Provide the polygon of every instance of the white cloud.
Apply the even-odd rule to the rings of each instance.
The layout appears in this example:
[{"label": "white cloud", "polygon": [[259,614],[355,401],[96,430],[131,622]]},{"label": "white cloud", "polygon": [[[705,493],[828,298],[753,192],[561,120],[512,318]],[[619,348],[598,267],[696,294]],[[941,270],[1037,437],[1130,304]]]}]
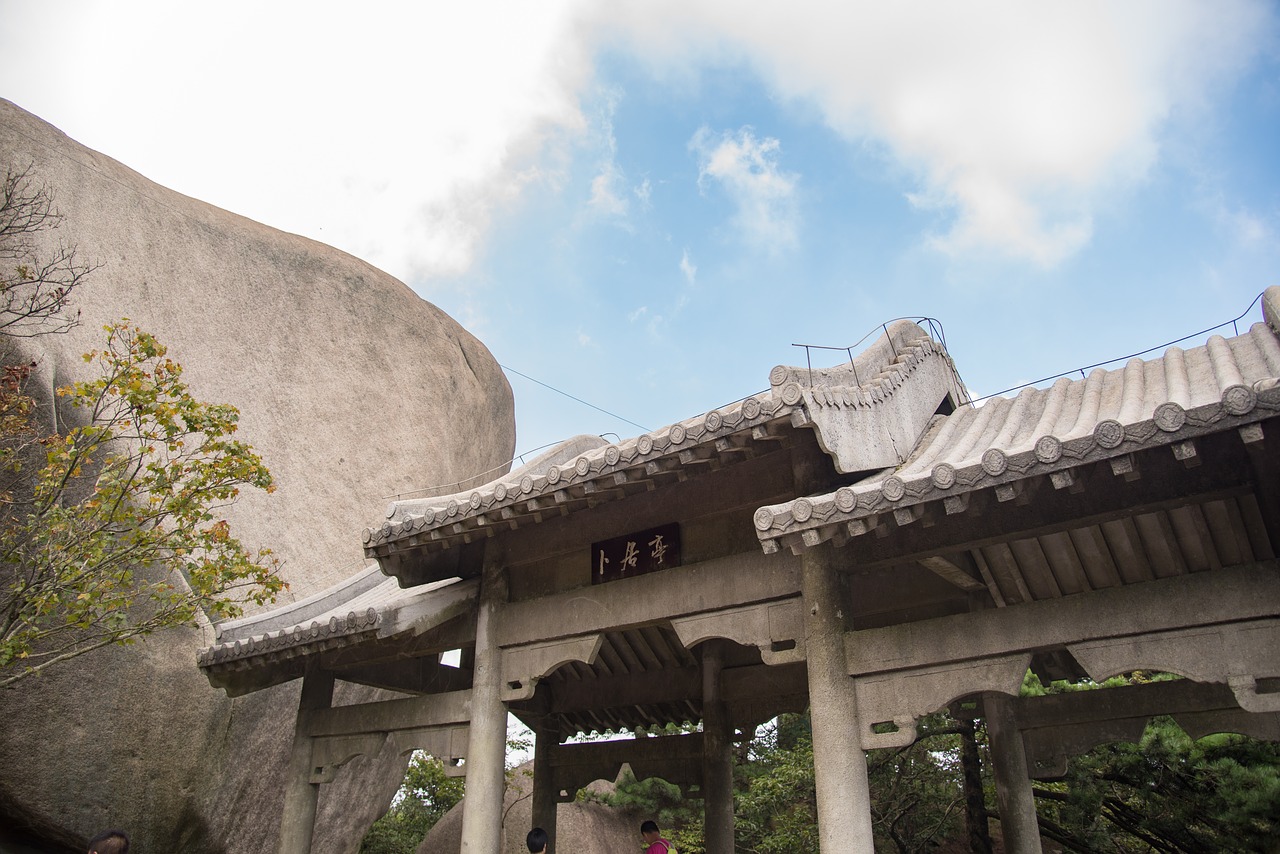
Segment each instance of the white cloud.
[{"label": "white cloud", "polygon": [[613,126],[613,117],[623,96],[621,90],[607,90],[602,99],[601,114],[592,120],[590,134],[593,148],[601,153],[597,174],[591,182],[591,193],[588,203],[589,210],[596,215],[614,219],[625,219],[629,212],[629,201],[626,176],[616,160],[617,144]]},{"label": "white cloud", "polygon": [[617,188],[624,182],[616,167],[611,162],[608,167],[594,178],[591,185],[591,196],[589,202],[590,207],[598,214],[615,217],[626,217],[629,207],[627,198],[618,193]]},{"label": "white cloud", "polygon": [[949,252],[998,251],[1051,265],[1089,241],[1094,213],[1112,193],[1141,182],[1159,155],[1161,132],[1172,119],[1200,105],[1213,84],[1244,65],[1274,29],[1273,9],[1261,0],[1230,0],[1212,5],[1189,0],[1146,0],[1121,4],[1100,0],[1051,5],[995,0],[981,2],[843,3],[797,0],[787,4],[754,4],[749,13],[733,0],[633,0],[600,15],[596,25],[619,45],[645,58],[657,73],[681,73],[714,63],[745,62],[754,68],[778,95],[815,103],[828,125],[851,141],[879,143],[918,177],[916,198],[951,215],[951,226],[933,244]]},{"label": "white cloud", "polygon": [[633,192],[640,201],[643,208],[649,208],[652,190],[650,180],[646,177],[640,184],[633,188]]},{"label": "white cloud", "polygon": [[692,285],[696,282],[697,267],[692,262],[687,247],[683,252],[679,265],[679,267],[688,284]]},{"label": "white cloud", "polygon": [[[583,127],[577,99],[591,70],[581,40],[574,37],[574,0],[550,0],[544,3],[367,4],[359,9],[332,1],[257,3],[239,0],[199,7],[153,0],[107,5],[51,0],[37,4],[5,4],[6,27],[0,28],[0,73],[6,97],[164,185],[278,227],[334,244],[405,278],[467,269],[495,211],[512,202],[530,181],[547,180],[546,145],[556,134]],[[60,60],[49,62],[47,45],[29,35],[57,30]]]},{"label": "white cloud", "polygon": [[757,139],[750,128],[742,128],[735,133],[725,132],[717,136],[704,126],[691,139],[689,147],[700,156],[699,184],[703,185],[712,178],[723,187],[736,206],[735,222],[748,242],[776,251],[796,245],[798,216],[793,193],[799,175],[783,171],[778,162],[780,143],[774,138]]},{"label": "white cloud", "polygon": [[[1213,85],[1247,63],[1274,30],[1274,7],[1261,0],[1133,0],[1088,0],[1052,5],[990,0],[898,3],[810,0],[744,6],[739,0],[629,0],[604,6],[580,0],[451,4],[366,4],[357,12],[332,0],[262,3],[234,0],[210,6],[143,0],[120,5],[44,0],[40,3],[4,2],[0,42],[0,77],[6,97],[163,184],[259,220],[342,247],[406,279],[458,272],[469,267],[495,213],[516,201],[531,182],[559,182],[566,155],[559,142],[588,130],[579,104],[592,85],[592,56],[611,48],[628,51],[658,74],[679,76],[707,66],[750,65],[779,97],[813,103],[828,125],[851,142],[876,144],[916,176],[915,202],[946,213],[948,225],[933,243],[950,253],[998,250],[1050,265],[1088,241],[1095,213],[1111,194],[1141,181],[1160,155],[1162,129],[1207,101]],[[740,138],[737,161],[707,163],[707,173],[742,195],[744,226],[779,225],[765,179],[734,171],[754,155]],[[600,167],[591,198],[616,214],[629,199],[625,176]],[[57,32],[58,62],[48,62],[48,43],[30,33]],[[645,202],[647,181],[633,191]]]}]

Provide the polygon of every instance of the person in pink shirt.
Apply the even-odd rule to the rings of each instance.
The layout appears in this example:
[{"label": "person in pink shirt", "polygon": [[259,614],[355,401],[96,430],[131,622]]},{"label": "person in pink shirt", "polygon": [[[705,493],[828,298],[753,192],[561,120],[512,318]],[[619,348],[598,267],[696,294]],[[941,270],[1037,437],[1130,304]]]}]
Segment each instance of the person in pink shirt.
[{"label": "person in pink shirt", "polygon": [[647,820],[642,823],[640,829],[642,837],[646,845],[645,854],[677,854],[676,850],[669,841],[661,837],[657,823],[651,820]]}]

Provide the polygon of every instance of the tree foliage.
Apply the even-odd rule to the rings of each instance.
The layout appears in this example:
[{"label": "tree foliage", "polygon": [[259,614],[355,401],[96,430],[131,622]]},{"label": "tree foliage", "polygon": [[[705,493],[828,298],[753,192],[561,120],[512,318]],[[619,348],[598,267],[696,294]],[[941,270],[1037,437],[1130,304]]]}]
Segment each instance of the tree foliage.
[{"label": "tree foliage", "polygon": [[[1068,778],[1057,783],[1036,783],[1035,792],[1042,834],[1066,850],[1102,854],[1197,854],[1201,852],[1274,850],[1280,835],[1280,745],[1226,733],[1193,740],[1169,718],[1156,718],[1137,744],[1106,744],[1070,761]],[[998,818],[984,727],[942,713],[920,719],[916,742],[906,748],[871,751],[867,756],[876,851],[992,850],[986,831],[986,817]],[[804,854],[818,851],[817,803],[808,715],[786,715],[760,730],[735,768],[736,850],[745,854]],[[658,820],[679,851],[695,854],[703,850],[701,802],[682,798],[679,788],[653,777],[639,782],[624,776],[616,794],[591,798]],[[1175,678],[1165,674],[1135,673],[1102,683],[1056,683],[1046,687],[1029,675],[1026,694],[1090,690]],[[970,784],[977,799],[966,812],[965,770],[975,775]]]},{"label": "tree foliage", "polygon": [[917,736],[913,743],[903,748],[870,751],[868,755],[868,774],[872,797],[873,827],[879,846],[901,852],[920,851],[936,847],[942,841],[963,836],[964,800],[962,781],[960,729],[948,713],[938,713],[921,719],[917,726]]},{"label": "tree foliage", "polygon": [[442,761],[422,753],[415,753],[409,764],[404,781],[388,811],[376,821],[361,843],[360,854],[412,854],[432,827],[463,798],[465,787],[464,778],[447,777]]},{"label": "tree foliage", "polygon": [[1170,718],[1157,718],[1149,725],[1140,742],[1107,744],[1071,761],[1068,777],[1059,785],[1039,787],[1036,793],[1045,834],[1071,850],[1102,852],[1166,852],[1271,851],[1280,837],[1280,746],[1232,734],[1217,734],[1194,741]]},{"label": "tree foliage", "polygon": [[807,716],[789,715],[784,716],[763,729],[753,741],[750,752],[751,762],[740,769],[743,785],[736,799],[735,837],[741,850],[766,854],[818,854],[816,787],[813,768],[813,751]]},{"label": "tree foliage", "polygon": [[[735,849],[746,854],[817,854],[819,849],[812,739],[808,715],[783,715],[760,730],[738,757],[735,769]],[[961,832],[963,817],[963,794],[960,784],[958,731],[948,717],[939,714],[922,720],[918,741],[905,749],[873,751],[868,758],[878,850],[924,851]],[[687,799],[677,786],[655,777],[639,781],[625,773],[612,794],[579,793],[579,799],[599,801],[645,818],[654,818],[682,854],[700,854],[704,849],[701,801]]]},{"label": "tree foliage", "polygon": [[[1197,740],[1190,737],[1171,717],[1153,718],[1138,743],[1108,743],[1070,760],[1065,780],[1035,787],[1042,833],[1069,850],[1111,854],[1157,852],[1188,854],[1199,852],[1273,850],[1280,835],[1280,745],[1235,734],[1213,734]],[[1024,694],[1035,695],[1103,689],[1178,678],[1169,673],[1133,672],[1097,684],[1056,682],[1046,687],[1030,674],[1024,684]]]},{"label": "tree foliage", "polygon": [[[193,623],[202,612],[213,620],[239,615],[245,602],[267,603],[285,586],[269,550],[250,553],[215,514],[234,501],[243,487],[274,490],[269,471],[249,445],[235,438],[239,413],[233,406],[197,401],[182,379],[182,369],[155,337],[125,321],[106,326],[106,346],[83,357],[97,369],[97,378],[56,390],[70,415],[50,429],[41,425],[38,406],[25,388],[33,365],[6,365],[0,383],[0,688],[71,658],[109,644],[130,643],[162,628]],[[0,261],[5,265],[0,287],[0,337],[63,331],[76,320],[67,313],[71,294],[89,272],[64,245],[40,261],[40,233],[61,224],[49,192],[24,173],[9,172],[0,191]]]}]

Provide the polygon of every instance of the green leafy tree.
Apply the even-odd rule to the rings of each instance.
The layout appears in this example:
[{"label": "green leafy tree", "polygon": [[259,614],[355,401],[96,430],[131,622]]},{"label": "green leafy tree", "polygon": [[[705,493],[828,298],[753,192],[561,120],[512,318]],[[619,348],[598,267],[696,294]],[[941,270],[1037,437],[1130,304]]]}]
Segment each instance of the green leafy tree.
[{"label": "green leafy tree", "polygon": [[1232,734],[1217,734],[1194,741],[1169,718],[1157,718],[1149,725],[1139,744],[1109,743],[1072,760],[1067,778],[1060,785],[1039,787],[1036,791],[1042,827],[1046,835],[1071,850],[1105,852],[1198,852],[1274,850],[1280,835],[1280,746]]},{"label": "green leafy tree", "polygon": [[84,356],[101,370],[96,379],[63,387],[57,393],[83,414],[85,424],[40,436],[29,417],[33,407],[12,377],[3,392],[3,445],[0,449],[0,472],[7,481],[0,493],[0,567],[4,580],[0,604],[0,686],[7,685],[73,657],[109,644],[130,643],[162,628],[193,623],[201,612],[213,620],[239,615],[245,602],[267,603],[285,586],[268,549],[250,553],[214,513],[234,501],[244,486],[273,491],[270,472],[250,446],[236,438],[238,411],[232,406],[199,402],[182,381],[182,371],[155,337],[125,322],[107,326],[107,348]]},{"label": "green leafy tree", "polygon": [[412,854],[432,827],[463,798],[465,787],[464,779],[447,776],[442,761],[422,753],[415,753],[409,764],[405,779],[390,808],[371,828],[361,843],[360,854]]},{"label": "green leafy tree", "polygon": [[813,751],[807,716],[786,715],[763,730],[751,745],[750,761],[739,770],[744,784],[736,799],[735,839],[740,850],[764,854],[818,854],[816,785],[813,764]]},{"label": "green leafy tree", "polygon": [[25,388],[35,364],[21,364],[12,357],[11,339],[66,331],[78,323],[70,299],[94,268],[77,260],[75,249],[56,239],[62,220],[49,189],[25,170],[8,169],[0,183],[0,344],[5,361],[0,379],[0,687],[10,685],[68,659],[109,644],[129,644],[162,628],[193,623],[202,612],[213,620],[239,615],[245,602],[268,603],[285,585],[268,550],[249,553],[214,514],[234,501],[243,487],[273,490],[271,475],[249,445],[235,438],[239,412],[232,406],[198,402],[182,380],[182,371],[154,336],[124,321],[106,327],[106,347],[84,357],[98,369],[98,378],[57,389],[63,407],[47,402],[57,417],[51,431],[39,423],[40,408]]},{"label": "green leafy tree", "polygon": [[[1226,851],[1271,851],[1280,837],[1280,745],[1234,734],[1214,734],[1195,741],[1169,717],[1154,718],[1138,743],[1107,743],[1069,761],[1067,778],[1059,782],[1039,785],[1034,789],[1042,833],[1068,850],[1118,854],[1132,852],[1168,852],[1172,854]],[[1055,682],[1046,687],[1030,674],[1024,685],[1024,694],[1035,695],[1105,689],[1178,678],[1170,674],[1137,672],[1107,679],[1103,684]]]}]

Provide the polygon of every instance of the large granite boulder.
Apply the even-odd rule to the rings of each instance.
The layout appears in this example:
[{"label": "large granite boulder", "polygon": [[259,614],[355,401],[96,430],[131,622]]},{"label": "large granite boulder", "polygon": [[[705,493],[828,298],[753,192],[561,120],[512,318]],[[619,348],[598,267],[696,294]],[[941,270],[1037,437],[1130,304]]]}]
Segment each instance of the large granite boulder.
[{"label": "large granite boulder", "polygon": [[[277,478],[277,493],[245,495],[226,515],[245,544],[275,549],[291,587],[281,602],[305,597],[357,572],[363,564],[360,529],[381,519],[389,498],[486,472],[487,481],[514,453],[512,391],[488,350],[456,323],[389,275],[330,247],[262,225],[163,188],[107,157],[86,148],[9,102],[0,101],[0,167],[25,168],[52,189],[65,222],[57,237],[77,246],[81,257],[101,265],[74,300],[83,322],[69,334],[29,339],[21,353],[40,362],[36,382],[47,388],[85,376],[80,354],[102,345],[102,324],[125,316],[166,343],[198,398],[239,406],[242,437],[254,445]],[[108,825],[126,828],[142,852],[274,852],[299,686],[298,682],[234,700],[211,688],[195,664],[195,650],[214,641],[210,626],[166,632],[139,645],[93,653],[0,693],[0,850],[83,851],[84,838]],[[365,829],[386,805],[402,777],[404,757],[357,758],[322,792],[316,850],[354,853]],[[347,687],[338,703],[369,696],[367,690]]]}]

